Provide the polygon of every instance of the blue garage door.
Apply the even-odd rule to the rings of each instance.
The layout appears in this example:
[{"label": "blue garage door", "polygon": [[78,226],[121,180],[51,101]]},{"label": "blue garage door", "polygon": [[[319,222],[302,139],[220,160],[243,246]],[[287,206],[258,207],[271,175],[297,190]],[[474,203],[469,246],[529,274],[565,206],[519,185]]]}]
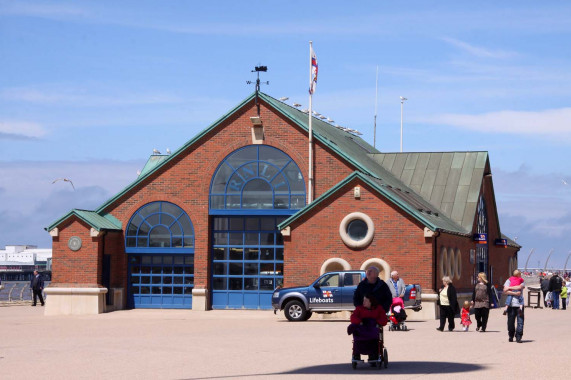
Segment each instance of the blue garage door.
[{"label": "blue garage door", "polygon": [[126,252],[129,256],[128,277],[129,283],[128,300],[129,307],[140,308],[192,308],[192,290],[194,286],[194,230],[189,216],[177,205],[167,202],[153,202],[145,205],[135,212],[128,225],[126,232]]},{"label": "blue garage door", "polygon": [[194,284],[194,255],[136,255],[129,255],[129,264],[131,300],[131,307],[140,308],[192,308],[192,291]]},{"label": "blue garage door", "polygon": [[306,205],[305,182],[297,164],[286,154],[280,150],[266,145],[251,145],[239,149],[227,156],[220,164],[215,173],[211,182],[209,212],[211,216],[211,281],[212,309],[235,309],[239,308],[258,309],[271,309],[271,295],[276,286],[283,284],[284,253],[282,237],[277,225]]},{"label": "blue garage door", "polygon": [[213,224],[212,267],[212,307],[216,309],[229,308],[267,309],[271,308],[271,297],[275,287],[283,285],[283,239],[276,227],[285,217],[214,217]]}]

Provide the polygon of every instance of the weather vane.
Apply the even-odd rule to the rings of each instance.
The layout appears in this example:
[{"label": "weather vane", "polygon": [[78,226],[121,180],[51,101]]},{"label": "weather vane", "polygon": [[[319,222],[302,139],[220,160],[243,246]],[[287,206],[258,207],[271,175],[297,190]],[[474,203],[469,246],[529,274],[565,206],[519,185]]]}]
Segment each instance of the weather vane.
[{"label": "weather vane", "polygon": [[[260,81],[260,72],[267,72],[267,66],[255,66],[254,70],[250,71],[252,72],[256,72],[257,74],[257,79],[255,83],[256,85],[255,96],[256,94],[255,102],[257,109],[257,115],[260,116],[260,107],[258,98],[258,94],[260,89],[260,84],[262,83],[268,85],[269,85],[269,81],[261,82]],[[250,81],[246,81],[247,84],[251,84],[255,82]]]}]

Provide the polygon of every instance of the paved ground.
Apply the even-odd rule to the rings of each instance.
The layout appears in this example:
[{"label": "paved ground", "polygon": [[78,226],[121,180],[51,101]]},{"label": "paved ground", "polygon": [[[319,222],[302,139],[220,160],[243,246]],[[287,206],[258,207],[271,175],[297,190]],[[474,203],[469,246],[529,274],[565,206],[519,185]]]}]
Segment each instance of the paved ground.
[{"label": "paved ground", "polygon": [[385,345],[389,352],[389,367],[381,370],[363,366],[354,371],[350,366],[351,338],[346,335],[347,320],[312,320],[300,323],[287,322],[281,313],[275,315],[270,311],[176,311],[138,310],[122,311],[94,316],[72,317],[43,317],[43,308],[26,306],[0,307],[0,378],[5,379],[40,378],[45,379],[209,379],[244,378],[339,378],[380,375],[402,378],[484,378],[493,379],[515,377],[508,371],[517,369],[517,376],[526,378],[536,375],[541,378],[566,375],[571,335],[570,323],[571,312],[541,309],[527,309],[523,344],[508,343],[505,319],[497,309],[491,311],[488,332],[437,332],[437,321],[409,322],[407,332],[390,332],[385,328]]}]

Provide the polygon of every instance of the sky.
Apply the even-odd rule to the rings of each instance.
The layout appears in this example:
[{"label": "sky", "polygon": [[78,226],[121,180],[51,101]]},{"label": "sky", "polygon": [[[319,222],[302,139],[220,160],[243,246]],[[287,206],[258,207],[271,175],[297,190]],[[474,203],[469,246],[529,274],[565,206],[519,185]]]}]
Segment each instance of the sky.
[{"label": "sky", "polygon": [[[261,74],[263,92],[308,106],[309,40],[313,42],[319,65],[319,76],[312,108],[342,125],[363,132],[363,138],[385,153],[400,150],[401,95],[407,98],[403,110],[403,145],[406,152],[449,151],[489,151],[501,230],[520,244],[519,266],[543,267],[552,248],[548,266],[563,267],[571,249],[571,68],[571,4],[565,1],[469,2],[447,1],[364,1],[352,4],[345,1],[155,1],[54,1],[0,0],[0,248],[19,243],[51,248],[51,238],[44,228],[74,208],[95,209],[133,181],[154,149],[174,151],[235,106],[255,90],[245,82],[255,80],[254,66],[266,65],[269,72]],[[377,111],[376,138],[373,142],[375,107]],[[70,178],[73,184],[57,179]]]}]

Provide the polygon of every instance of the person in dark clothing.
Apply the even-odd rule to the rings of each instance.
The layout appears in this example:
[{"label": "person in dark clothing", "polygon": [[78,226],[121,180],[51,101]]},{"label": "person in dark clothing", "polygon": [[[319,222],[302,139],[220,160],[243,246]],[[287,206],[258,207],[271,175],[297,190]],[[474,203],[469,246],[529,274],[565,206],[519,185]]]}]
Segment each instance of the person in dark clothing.
[{"label": "person in dark clothing", "polygon": [[555,309],[559,309],[559,298],[561,291],[563,282],[561,277],[556,273],[554,273],[554,274],[549,281],[549,288],[548,290],[552,292],[552,308]]},{"label": "person in dark clothing", "polygon": [[459,306],[457,300],[457,294],[455,288],[452,284],[452,281],[449,276],[444,276],[442,279],[443,285],[439,292],[437,302],[440,308],[440,326],[436,329],[439,331],[443,331],[445,326],[446,320],[448,320],[448,330],[453,331],[455,327],[454,316],[459,313]]},{"label": "person in dark clothing", "polygon": [[38,271],[34,271],[34,275],[31,281],[30,286],[33,292],[33,302],[32,306],[36,306],[38,296],[42,307],[43,305],[44,307],[44,301],[42,293],[44,288],[44,281],[42,277],[39,273]]},{"label": "person in dark clothing", "polygon": [[547,307],[547,302],[545,299],[546,295],[549,290],[549,279],[548,279],[544,277],[540,277],[540,285],[542,293],[543,293],[544,307]]},{"label": "person in dark clothing", "polygon": [[389,310],[392,303],[392,294],[387,284],[378,277],[380,272],[380,271],[377,267],[371,266],[366,271],[366,278],[358,284],[354,294],[353,300],[355,306],[362,306],[364,296],[369,293],[373,295],[384,310]]}]

